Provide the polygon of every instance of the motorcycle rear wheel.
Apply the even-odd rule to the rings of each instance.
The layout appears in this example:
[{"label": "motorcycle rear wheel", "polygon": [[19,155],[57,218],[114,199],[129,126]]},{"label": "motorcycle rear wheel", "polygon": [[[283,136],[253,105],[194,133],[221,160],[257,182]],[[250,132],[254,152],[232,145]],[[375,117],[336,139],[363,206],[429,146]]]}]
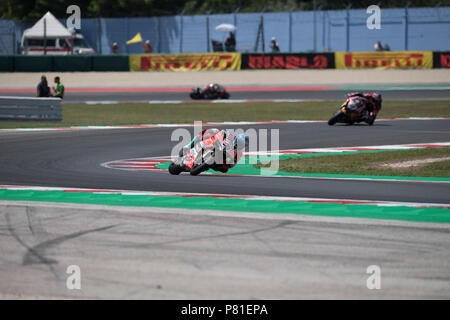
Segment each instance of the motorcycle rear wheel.
[{"label": "motorcycle rear wheel", "polygon": [[210,168],[208,164],[205,162],[203,162],[203,163],[191,169],[190,172],[191,175],[195,176],[201,173],[202,172],[206,171]]}]

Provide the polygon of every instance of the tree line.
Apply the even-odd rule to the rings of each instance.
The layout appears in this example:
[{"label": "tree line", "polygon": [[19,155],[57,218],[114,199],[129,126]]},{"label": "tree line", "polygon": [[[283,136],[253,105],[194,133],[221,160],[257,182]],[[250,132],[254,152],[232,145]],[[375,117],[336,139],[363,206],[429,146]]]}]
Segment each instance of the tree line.
[{"label": "tree line", "polygon": [[319,10],[334,10],[348,8],[358,9],[365,8],[372,4],[376,4],[383,8],[423,7],[450,6],[450,0],[345,0],[341,1],[329,0],[186,0],[69,0],[0,0],[0,19],[33,20],[39,19],[45,12],[50,11],[59,19],[67,16],[66,9],[69,5],[76,4],[81,8],[82,17],[88,18],[103,17],[149,17],[153,16],[211,14],[241,12],[270,12],[311,10],[315,8]]}]

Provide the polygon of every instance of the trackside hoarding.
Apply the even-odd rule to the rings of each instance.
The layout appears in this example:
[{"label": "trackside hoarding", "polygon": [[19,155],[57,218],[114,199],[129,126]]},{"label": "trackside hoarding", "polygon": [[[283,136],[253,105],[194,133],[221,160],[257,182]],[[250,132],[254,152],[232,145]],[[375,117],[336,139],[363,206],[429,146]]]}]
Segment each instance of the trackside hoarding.
[{"label": "trackside hoarding", "polygon": [[450,68],[450,51],[448,52],[433,52],[433,67],[436,68]]},{"label": "trackside hoarding", "polygon": [[384,52],[336,52],[335,57],[336,69],[361,69],[380,68],[384,69],[393,68],[407,69],[412,68],[433,68],[433,53],[430,51],[399,51],[395,52],[388,51]]},{"label": "trackside hoarding", "polygon": [[242,69],[298,69],[302,68],[311,69],[320,69],[333,68],[335,67],[334,58],[334,53],[270,53],[268,54],[242,54]]},{"label": "trackside hoarding", "polygon": [[38,56],[16,55],[0,55],[0,72],[40,72],[51,71],[62,72],[67,71],[71,72],[80,71],[157,71],[220,70],[263,69],[365,69],[375,68],[386,69],[392,68],[409,69],[450,68],[450,51],[442,52],[420,51],[402,51],[400,52],[347,52],[325,53],[271,53],[267,54],[235,53],[215,53],[168,55],[158,54],[126,55],[96,55]]},{"label": "trackside hoarding", "polygon": [[129,56],[130,71],[178,71],[201,70],[240,70],[241,66],[241,53],[212,53],[210,54],[184,54],[168,55],[156,54],[134,55]]}]

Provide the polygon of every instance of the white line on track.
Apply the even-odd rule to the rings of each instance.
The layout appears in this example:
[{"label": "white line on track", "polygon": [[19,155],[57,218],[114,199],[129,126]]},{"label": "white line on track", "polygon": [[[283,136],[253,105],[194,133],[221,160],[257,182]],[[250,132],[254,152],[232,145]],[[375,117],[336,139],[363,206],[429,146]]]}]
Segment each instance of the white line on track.
[{"label": "white line on track", "polygon": [[163,192],[145,191],[135,191],[115,189],[102,189],[80,188],[56,187],[31,186],[13,185],[0,185],[0,190],[12,190],[43,191],[53,191],[76,192],[80,192],[96,194],[118,194],[132,196],[140,196],[144,195],[151,196],[158,196],[162,197],[173,196],[192,198],[193,197],[209,197],[227,199],[240,199],[251,200],[300,202],[323,203],[335,203],[352,205],[357,204],[375,205],[380,206],[397,207],[401,206],[421,208],[431,207],[440,208],[450,208],[450,204],[438,203],[399,202],[395,201],[384,201],[364,200],[342,199],[319,198],[303,197],[291,197],[269,196],[247,195],[224,194],[206,193]]},{"label": "white line on track", "polygon": [[[52,131],[56,132],[72,130],[100,130],[123,129],[132,129],[155,128],[180,127],[193,127],[194,123],[188,123],[182,124],[152,124],[130,125],[120,125],[98,126],[81,126],[67,127],[45,128],[16,128],[0,129],[0,132],[7,132],[48,131]],[[236,125],[236,126],[245,125],[259,125],[282,124],[298,124],[321,123],[325,123],[327,120],[281,120],[279,121],[248,121],[226,122],[215,122],[203,123],[202,126]],[[438,117],[434,118],[424,117],[419,118],[415,117],[413,118],[396,118],[378,119],[377,122],[380,121],[420,120],[424,121],[433,120],[449,120],[450,117]]]}]

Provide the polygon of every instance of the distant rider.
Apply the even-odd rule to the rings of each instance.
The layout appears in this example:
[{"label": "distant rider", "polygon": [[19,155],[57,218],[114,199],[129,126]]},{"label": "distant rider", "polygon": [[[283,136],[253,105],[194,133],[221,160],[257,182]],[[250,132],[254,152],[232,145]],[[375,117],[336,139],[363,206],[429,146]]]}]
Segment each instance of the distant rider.
[{"label": "distant rider", "polygon": [[236,164],[241,158],[246,146],[248,143],[248,138],[245,134],[241,133],[236,135],[232,131],[227,129],[221,130],[216,128],[209,129],[204,129],[187,145],[180,150],[180,156],[183,156],[185,152],[194,147],[197,142],[206,140],[214,136],[222,130],[224,144],[224,154],[223,158],[224,162],[223,164],[214,164],[211,169],[225,173],[231,168],[233,168]]},{"label": "distant rider", "polygon": [[205,97],[209,98],[213,98],[220,93],[221,87],[219,84],[213,83],[211,83],[207,85],[204,91],[204,93]]},{"label": "distant rider", "polygon": [[352,93],[348,94],[348,97],[356,97],[356,96],[364,98],[367,100],[366,109],[368,113],[368,118],[374,120],[381,109],[382,105],[382,98],[381,94],[375,92],[371,93],[355,92],[356,93]]}]

